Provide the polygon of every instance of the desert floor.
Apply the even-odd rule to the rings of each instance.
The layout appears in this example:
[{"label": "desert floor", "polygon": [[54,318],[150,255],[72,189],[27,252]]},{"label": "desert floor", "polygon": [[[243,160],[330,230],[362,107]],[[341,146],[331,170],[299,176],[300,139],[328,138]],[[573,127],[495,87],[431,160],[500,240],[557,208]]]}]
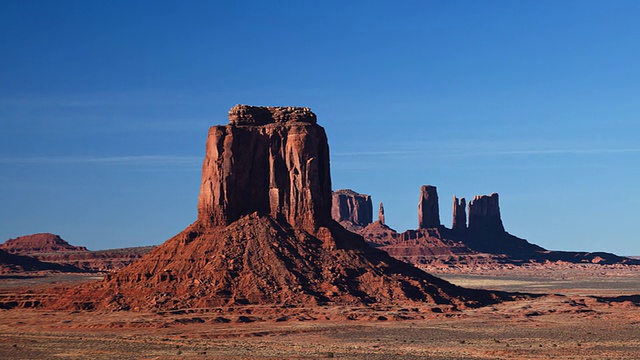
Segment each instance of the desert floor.
[{"label": "desert floor", "polygon": [[[450,281],[463,286],[554,295],[459,311],[420,304],[408,304],[404,307],[284,307],[276,308],[256,307],[205,309],[179,313],[97,312],[80,312],[22,309],[0,310],[0,357],[10,359],[145,359],[202,358],[238,359],[251,358],[272,359],[293,358],[414,359],[640,359],[640,308],[627,298],[607,298],[614,296],[640,294],[640,268],[589,265],[573,267],[551,265],[547,267],[477,271],[456,274],[446,273],[439,274]],[[0,295],[10,294],[26,287],[42,287],[94,280],[96,276],[57,275],[53,276],[0,276]]]}]

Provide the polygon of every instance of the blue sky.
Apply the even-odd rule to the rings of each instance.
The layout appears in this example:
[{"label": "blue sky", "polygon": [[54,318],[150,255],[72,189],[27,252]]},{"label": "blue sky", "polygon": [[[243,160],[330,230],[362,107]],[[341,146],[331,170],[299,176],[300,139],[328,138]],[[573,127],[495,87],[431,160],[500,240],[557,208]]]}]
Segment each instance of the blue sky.
[{"label": "blue sky", "polygon": [[451,198],[499,192],[504,225],[509,232],[549,249],[617,252],[624,255],[640,255],[640,243],[636,228],[640,198],[640,45],[640,4],[635,1],[311,1],[51,1],[3,0],[0,9],[0,240],[36,232],[54,232],[73,243],[95,249],[160,244],[195,220],[201,165],[208,126],[227,123],[226,113],[234,104],[309,106],[329,134],[334,189],[351,188],[384,202],[388,224],[400,231],[417,227],[417,202],[421,184],[438,186],[442,222],[450,224]]}]

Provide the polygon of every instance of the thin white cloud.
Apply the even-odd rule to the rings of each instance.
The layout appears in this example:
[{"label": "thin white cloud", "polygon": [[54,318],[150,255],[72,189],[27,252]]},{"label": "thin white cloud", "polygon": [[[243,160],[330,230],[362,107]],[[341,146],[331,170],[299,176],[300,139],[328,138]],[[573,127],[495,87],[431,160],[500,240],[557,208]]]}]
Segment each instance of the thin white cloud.
[{"label": "thin white cloud", "polygon": [[34,108],[85,108],[142,105],[164,105],[189,104],[206,100],[211,95],[207,94],[194,94],[186,92],[167,90],[137,90],[139,91],[121,92],[103,92],[66,94],[58,95],[36,94],[38,93],[4,97],[0,97],[0,107]]},{"label": "thin white cloud", "polygon": [[625,148],[611,149],[602,148],[598,149],[549,149],[527,150],[513,150],[482,152],[477,153],[477,155],[573,155],[606,154],[617,154],[640,153],[640,148],[631,148],[623,149]]},{"label": "thin white cloud", "polygon": [[7,164],[104,164],[127,165],[160,164],[173,165],[199,165],[202,161],[202,157],[192,156],[156,155],[134,155],[132,156],[108,156],[104,157],[96,156],[54,156],[32,157],[26,157],[0,158],[0,163]]},{"label": "thin white cloud", "polygon": [[346,152],[338,152],[332,153],[333,156],[342,157],[360,157],[390,155],[414,155],[418,154],[422,155],[452,157],[467,157],[490,156],[507,156],[546,155],[550,156],[561,155],[596,155],[619,154],[627,154],[640,153],[640,148],[609,148],[587,149],[541,149],[519,150],[484,150],[479,149],[475,150],[470,148],[460,149],[436,149],[431,148],[423,150],[376,151]]},{"label": "thin white cloud", "polygon": [[400,155],[415,154],[419,154],[423,152],[414,150],[412,151],[372,151],[350,152],[337,152],[330,154],[336,156],[343,156],[347,157],[352,156],[368,156],[391,155]]}]

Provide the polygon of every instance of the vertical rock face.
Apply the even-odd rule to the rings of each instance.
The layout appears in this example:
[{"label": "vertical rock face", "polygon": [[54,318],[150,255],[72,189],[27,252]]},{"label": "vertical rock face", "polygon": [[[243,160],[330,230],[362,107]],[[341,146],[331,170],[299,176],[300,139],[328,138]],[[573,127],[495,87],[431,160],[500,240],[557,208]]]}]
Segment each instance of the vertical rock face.
[{"label": "vertical rock face", "polygon": [[316,124],[316,116],[308,108],[286,107],[261,107],[238,105],[229,110],[230,125],[209,128],[198,207],[198,220],[206,224],[216,226],[228,225],[243,216],[256,212],[270,215],[275,218],[283,218],[292,225],[313,232],[331,219],[331,188],[328,144],[324,129]]},{"label": "vertical rock face", "polygon": [[499,198],[497,192],[490,195],[475,196],[473,200],[469,202],[469,230],[477,233],[480,232],[505,232],[500,213],[499,202]]},{"label": "vertical rock face", "polygon": [[366,226],[372,222],[372,204],[370,195],[361,194],[349,189],[341,189],[332,193],[332,207],[331,214],[333,219],[339,222],[348,221],[359,226]]},{"label": "vertical rock face", "polygon": [[385,217],[383,203],[381,202],[379,206],[378,219],[378,221],[381,223],[379,224],[385,225]]},{"label": "vertical rock face", "polygon": [[418,206],[419,229],[433,228],[438,227],[442,224],[440,222],[437,189],[435,186],[427,185],[421,186],[420,200]]},{"label": "vertical rock face", "polygon": [[465,198],[458,199],[454,194],[453,201],[453,213],[452,230],[463,230],[467,228],[466,202]]}]

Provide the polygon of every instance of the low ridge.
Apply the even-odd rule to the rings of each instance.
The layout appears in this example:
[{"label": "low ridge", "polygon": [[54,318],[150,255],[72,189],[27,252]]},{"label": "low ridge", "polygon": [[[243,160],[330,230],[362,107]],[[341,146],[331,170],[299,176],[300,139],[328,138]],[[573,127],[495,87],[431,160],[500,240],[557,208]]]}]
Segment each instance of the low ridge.
[{"label": "low ridge", "polygon": [[63,240],[59,235],[48,233],[40,233],[36,234],[22,236],[8,240],[2,244],[0,244],[0,248],[12,254],[25,254],[30,255],[42,253],[78,251],[87,251],[87,247],[70,245],[67,241]]}]

